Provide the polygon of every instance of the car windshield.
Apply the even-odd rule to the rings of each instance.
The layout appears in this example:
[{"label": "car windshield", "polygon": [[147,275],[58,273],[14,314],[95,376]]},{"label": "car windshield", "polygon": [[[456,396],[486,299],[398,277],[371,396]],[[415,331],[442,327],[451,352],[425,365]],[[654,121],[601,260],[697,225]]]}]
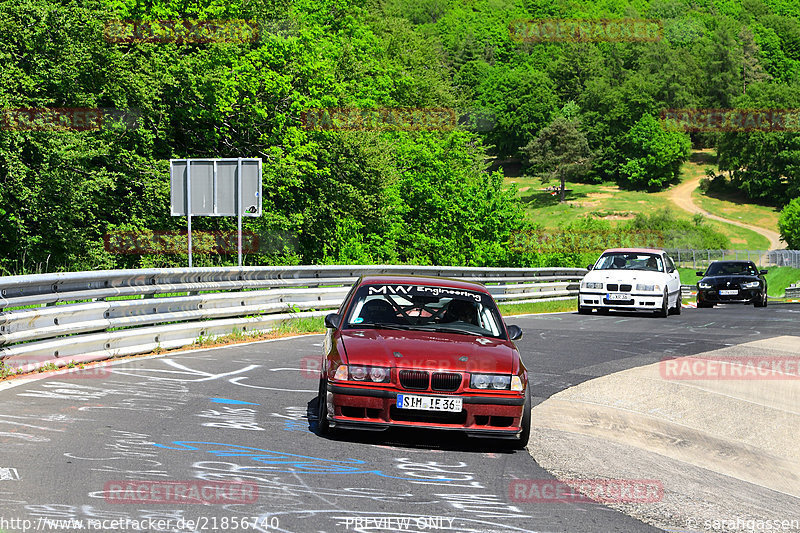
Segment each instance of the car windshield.
[{"label": "car windshield", "polygon": [[750,275],[755,276],[759,274],[754,263],[728,262],[715,262],[710,265],[705,275],[710,276],[739,275]]},{"label": "car windshield", "polygon": [[658,254],[646,253],[622,252],[614,252],[602,255],[593,269],[597,270],[612,270],[616,269],[631,270],[640,270],[660,272],[664,272],[664,268],[662,259]]},{"label": "car windshield", "polygon": [[401,329],[442,332],[501,338],[505,338],[500,315],[491,297],[483,293],[461,289],[434,286],[403,284],[365,285],[356,292],[345,319],[345,329],[364,328]]}]

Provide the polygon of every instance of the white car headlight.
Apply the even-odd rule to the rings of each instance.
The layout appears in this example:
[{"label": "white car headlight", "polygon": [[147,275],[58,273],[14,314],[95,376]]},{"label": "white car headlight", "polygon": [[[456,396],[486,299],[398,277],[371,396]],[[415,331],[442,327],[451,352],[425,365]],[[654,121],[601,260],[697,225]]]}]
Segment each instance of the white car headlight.
[{"label": "white car headlight", "polygon": [[471,374],[471,388],[480,389],[509,390],[512,379],[512,375],[486,374]]},{"label": "white car headlight", "polygon": [[754,281],[752,282],[747,282],[742,284],[742,288],[749,289],[755,288],[759,288],[760,286],[760,281]]},{"label": "white car headlight", "polygon": [[603,283],[599,282],[584,282],[581,284],[583,288],[590,289],[602,289],[603,287]]},{"label": "white car headlight", "polygon": [[660,287],[659,285],[647,284],[637,284],[636,286],[636,290],[638,291],[651,292],[655,291],[660,292]]},{"label": "white car headlight", "polygon": [[384,383],[389,381],[390,375],[390,369],[385,367],[375,367],[359,365],[340,365],[334,377],[335,380],[345,380],[358,381],[362,381],[378,383]]},{"label": "white car headlight", "polygon": [[698,288],[703,289],[709,289],[712,287],[710,283],[703,282],[699,282],[698,284]]}]

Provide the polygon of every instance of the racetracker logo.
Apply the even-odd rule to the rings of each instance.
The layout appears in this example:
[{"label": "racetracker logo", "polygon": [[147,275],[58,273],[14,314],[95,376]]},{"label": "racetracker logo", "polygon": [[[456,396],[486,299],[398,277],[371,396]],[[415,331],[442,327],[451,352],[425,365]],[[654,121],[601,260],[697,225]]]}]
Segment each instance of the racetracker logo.
[{"label": "racetracker logo", "polygon": [[663,36],[663,27],[660,20],[635,19],[555,19],[519,19],[512,21],[509,25],[509,32],[512,40],[518,42],[538,43],[545,42],[637,42],[660,41]]},{"label": "racetracker logo", "polygon": [[183,19],[179,20],[111,20],[105,23],[104,37],[107,42],[131,44],[136,43],[172,43],[185,45],[194,44],[221,43],[237,43],[254,42],[258,40],[260,28],[257,22],[250,20],[233,19],[225,20],[206,20]]},{"label": "racetracker logo", "polygon": [[186,504],[236,504],[253,503],[258,500],[258,487],[255,483],[243,482],[221,482],[192,480],[184,481],[140,481],[120,480],[107,482],[104,486],[105,500],[110,503],[121,504],[181,503]]},{"label": "racetracker logo", "polygon": [[0,362],[0,374],[11,377],[11,376],[26,375],[25,377],[32,377],[46,372],[61,371],[58,377],[59,380],[78,379],[108,378],[111,374],[111,365],[108,361],[88,362],[75,361],[64,355],[59,362],[64,363],[59,366],[55,364],[58,351],[51,355],[16,357]]},{"label": "racetracker logo", "polygon": [[753,131],[776,132],[795,132],[800,131],[800,109],[690,109],[669,109],[662,111],[660,116],[663,128],[670,131],[703,132],[748,132]]},{"label": "racetracker logo", "polygon": [[553,479],[543,480],[524,480],[518,479],[512,481],[509,486],[509,497],[513,502],[544,503],[652,503],[661,501],[663,497],[663,485],[659,480],[645,479],[577,479],[561,481]]},{"label": "racetracker logo", "polygon": [[[188,253],[188,240],[187,231],[143,231],[141,232],[112,232],[104,235],[104,247],[107,252],[118,254],[155,254],[160,255]],[[192,254],[210,254],[229,255],[238,253],[238,235],[236,231],[226,232],[192,232]],[[260,249],[260,240],[257,234],[250,232],[242,232],[242,253],[249,254],[258,253]]]},{"label": "racetracker logo", "polygon": [[311,108],[300,113],[304,129],[312,131],[452,131],[458,124],[455,110],[448,108],[382,108],[368,109],[335,107],[337,108]]},{"label": "racetracker logo", "polygon": [[134,130],[138,128],[141,111],[137,109],[91,108],[11,108],[0,110],[0,129],[7,131],[29,131],[62,132],[91,131],[113,129]]},{"label": "racetracker logo", "polygon": [[668,380],[793,380],[800,379],[800,356],[785,356],[781,357],[763,356],[732,356],[726,357],[714,356],[712,357],[687,357],[667,359],[659,361],[659,370],[662,378]]}]

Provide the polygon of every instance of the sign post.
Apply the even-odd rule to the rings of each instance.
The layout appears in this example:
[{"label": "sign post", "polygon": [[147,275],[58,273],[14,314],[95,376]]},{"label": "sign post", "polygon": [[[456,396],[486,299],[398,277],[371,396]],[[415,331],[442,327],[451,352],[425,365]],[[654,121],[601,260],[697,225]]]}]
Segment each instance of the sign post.
[{"label": "sign post", "polygon": [[238,265],[242,266],[242,216],[257,217],[262,215],[262,160],[258,158],[240,158],[175,159],[170,159],[171,205],[171,216],[187,216],[188,249],[189,267],[192,267],[192,216],[237,216],[237,243]]}]

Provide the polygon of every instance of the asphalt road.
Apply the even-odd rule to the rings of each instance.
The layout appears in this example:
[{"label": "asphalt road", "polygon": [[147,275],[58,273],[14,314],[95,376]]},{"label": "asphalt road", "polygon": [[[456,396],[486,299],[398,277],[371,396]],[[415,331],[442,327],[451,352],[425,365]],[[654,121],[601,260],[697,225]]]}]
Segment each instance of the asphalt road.
[{"label": "asphalt road", "polygon": [[[538,531],[571,532],[658,531],[625,515],[595,503],[537,503],[513,501],[508,487],[514,479],[553,479],[524,451],[508,451],[494,442],[428,432],[346,433],[332,440],[315,434],[316,376],[312,370],[321,353],[322,335],[186,352],[168,357],[129,360],[115,365],[23,383],[0,391],[0,531],[288,531],[292,532],[399,531]],[[561,390],[588,379],[656,361],[671,355],[689,355],[743,342],[780,335],[800,335],[800,304],[786,304],[760,308],[733,306],[707,310],[685,309],[682,315],[661,319],[646,316],[554,314],[507,319],[523,328],[525,336],[518,344],[529,371],[536,403]],[[191,492],[208,482],[245,481],[224,494]],[[199,502],[186,502],[186,493],[200,498]]]}]

